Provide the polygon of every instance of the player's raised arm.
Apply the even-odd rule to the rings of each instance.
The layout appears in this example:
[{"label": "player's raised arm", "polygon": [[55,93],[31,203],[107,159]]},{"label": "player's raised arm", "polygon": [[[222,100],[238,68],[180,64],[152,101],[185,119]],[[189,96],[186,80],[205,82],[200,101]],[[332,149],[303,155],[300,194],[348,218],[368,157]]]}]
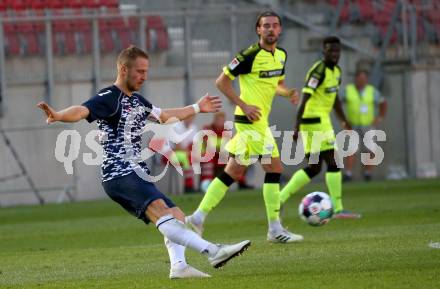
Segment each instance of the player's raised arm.
[{"label": "player's raised arm", "polygon": [[70,123],[79,121],[86,118],[89,114],[89,109],[84,106],[78,105],[69,107],[60,111],[56,111],[45,102],[41,102],[36,105],[46,114],[47,118],[46,120],[47,124],[50,124],[57,121],[64,122],[68,122]]},{"label": "player's raised arm", "polygon": [[161,123],[168,123],[185,119],[198,113],[209,113],[218,112],[222,108],[222,104],[219,96],[215,96],[207,94],[198,100],[199,101],[195,104],[180,108],[167,109],[163,109],[160,114],[159,118]]}]

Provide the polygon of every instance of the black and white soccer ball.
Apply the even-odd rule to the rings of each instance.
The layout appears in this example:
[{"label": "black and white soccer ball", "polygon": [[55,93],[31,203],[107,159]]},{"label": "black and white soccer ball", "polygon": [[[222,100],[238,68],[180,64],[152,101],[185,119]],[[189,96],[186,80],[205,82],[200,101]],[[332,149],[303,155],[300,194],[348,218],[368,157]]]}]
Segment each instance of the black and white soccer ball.
[{"label": "black and white soccer ball", "polygon": [[321,226],[329,222],[333,215],[334,211],[332,202],[328,194],[321,192],[313,192],[306,195],[302,200],[299,206],[299,217],[310,225],[315,226]]}]

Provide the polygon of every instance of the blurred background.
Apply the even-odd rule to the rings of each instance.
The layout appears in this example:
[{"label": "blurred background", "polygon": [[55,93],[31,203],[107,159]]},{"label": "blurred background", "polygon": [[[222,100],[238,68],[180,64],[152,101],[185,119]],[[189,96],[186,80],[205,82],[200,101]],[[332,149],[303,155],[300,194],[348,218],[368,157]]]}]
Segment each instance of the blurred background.
[{"label": "blurred background", "polygon": [[[332,33],[342,38],[343,50],[340,65],[343,72],[343,85],[352,82],[357,69],[367,69],[370,73],[370,81],[388,101],[388,114],[378,128],[386,131],[387,141],[379,143],[385,154],[384,162],[374,170],[374,180],[437,177],[440,170],[440,1],[436,0],[347,0],[225,1],[141,0],[137,1],[109,0],[1,0],[0,8],[0,206],[93,199],[106,197],[101,187],[99,166],[86,166],[83,161],[83,153],[95,153],[85,144],[85,135],[97,127],[84,122],[72,125],[45,125],[43,114],[35,107],[37,102],[44,100],[57,109],[81,103],[93,95],[100,88],[113,83],[116,73],[115,60],[120,50],[132,43],[150,52],[150,68],[149,79],[142,89],[143,95],[158,107],[173,107],[191,104],[205,93],[220,94],[215,87],[215,80],[224,65],[230,62],[236,52],[247,47],[258,40],[254,30],[256,17],[262,11],[271,9],[282,15],[283,33],[279,45],[288,51],[286,85],[301,88],[307,71],[314,62],[320,59],[322,38]],[[67,175],[63,165],[54,156],[56,140],[60,132],[67,129],[75,129],[82,135],[78,160],[73,163],[73,175]],[[292,129],[297,108],[284,99],[276,98],[270,120],[281,131]],[[171,169],[158,185],[165,193],[181,193],[180,177]],[[263,173],[256,167],[247,182],[254,186],[261,186]],[[223,97],[227,121],[232,119],[234,107]],[[199,128],[210,122],[213,116],[200,116],[194,121]],[[285,175],[289,177],[298,166],[286,166]],[[360,171],[356,168],[353,178],[360,180]],[[164,165],[153,160],[152,167]]]}]

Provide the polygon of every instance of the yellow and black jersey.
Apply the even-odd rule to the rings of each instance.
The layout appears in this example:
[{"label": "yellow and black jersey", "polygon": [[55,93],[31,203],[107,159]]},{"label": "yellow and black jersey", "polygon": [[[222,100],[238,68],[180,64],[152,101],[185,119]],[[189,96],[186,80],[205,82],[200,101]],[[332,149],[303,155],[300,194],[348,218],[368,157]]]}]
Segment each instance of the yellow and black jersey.
[{"label": "yellow and black jersey", "polygon": [[[253,124],[268,124],[268,118],[279,81],[285,78],[285,65],[287,57],[287,53],[284,49],[277,47],[274,52],[268,51],[262,48],[256,43],[248,48],[239,52],[229,65],[223,67],[223,72],[232,80],[239,75],[240,91],[240,97],[245,103],[258,106],[261,110],[262,118]],[[235,110],[236,122],[249,122],[246,117],[239,117],[244,115],[243,111],[237,106]]]},{"label": "yellow and black jersey", "polygon": [[302,118],[324,117],[328,117],[333,107],[336,96],[337,97],[341,81],[341,70],[339,66],[330,67],[326,65],[323,60],[316,62],[308,72],[306,78],[305,86],[302,90],[303,93],[307,93],[311,95],[305,106],[304,112]]}]

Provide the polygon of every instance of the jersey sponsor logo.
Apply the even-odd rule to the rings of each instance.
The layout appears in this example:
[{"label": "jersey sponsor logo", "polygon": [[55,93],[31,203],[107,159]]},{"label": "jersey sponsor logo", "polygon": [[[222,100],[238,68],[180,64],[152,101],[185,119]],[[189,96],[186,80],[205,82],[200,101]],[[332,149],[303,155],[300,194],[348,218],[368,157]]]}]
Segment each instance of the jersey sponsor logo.
[{"label": "jersey sponsor logo", "polygon": [[334,93],[338,91],[338,87],[336,86],[332,86],[334,87],[329,87],[325,89],[325,93]]},{"label": "jersey sponsor logo", "polygon": [[308,82],[307,86],[311,88],[316,89],[319,83],[319,80],[317,78],[313,77],[311,77]]},{"label": "jersey sponsor logo", "polygon": [[230,63],[228,66],[230,70],[234,70],[239,64],[240,63],[238,59],[236,58],[234,58]]},{"label": "jersey sponsor logo", "polygon": [[278,69],[276,70],[262,71],[261,70],[259,74],[259,78],[269,78],[278,76],[282,75],[283,71],[282,69]]}]

